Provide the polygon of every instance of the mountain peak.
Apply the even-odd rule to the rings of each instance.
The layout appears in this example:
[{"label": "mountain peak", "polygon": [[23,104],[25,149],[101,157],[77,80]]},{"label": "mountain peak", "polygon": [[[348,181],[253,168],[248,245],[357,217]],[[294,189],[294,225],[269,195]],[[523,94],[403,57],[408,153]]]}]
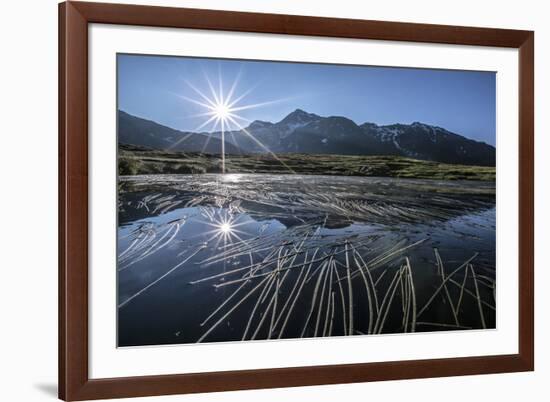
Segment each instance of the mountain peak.
[{"label": "mountain peak", "polygon": [[312,113],[305,112],[304,110],[298,108],[292,112],[285,117],[280,123],[308,123],[312,121],[316,120],[321,117],[317,115]]},{"label": "mountain peak", "polygon": [[289,114],[302,115],[308,115],[310,114],[302,109],[298,108],[296,109],[292,112]]}]

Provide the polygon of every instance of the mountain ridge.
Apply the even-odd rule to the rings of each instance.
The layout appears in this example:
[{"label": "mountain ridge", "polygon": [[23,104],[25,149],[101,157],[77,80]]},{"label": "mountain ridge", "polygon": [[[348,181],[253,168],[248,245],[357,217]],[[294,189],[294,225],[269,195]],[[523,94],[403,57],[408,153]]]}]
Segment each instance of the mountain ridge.
[{"label": "mountain ridge", "polygon": [[[255,120],[242,130],[225,131],[226,154],[236,153],[243,154],[272,152],[278,154],[290,153],[360,155],[385,155],[400,156],[429,161],[457,164],[487,166],[495,166],[496,149],[491,145],[468,138],[440,127],[418,122],[407,124],[399,123],[381,126],[371,122],[366,122],[359,125],[352,120],[342,116],[333,116],[323,117],[297,108],[277,123]],[[208,147],[208,153],[218,153],[221,148],[221,132],[209,132],[191,133],[170,129],[188,136],[199,135],[200,143],[218,140]],[[185,145],[183,140],[179,151],[197,151],[196,146]],[[169,149],[156,142],[151,148],[156,149]],[[119,130],[119,142],[127,143],[121,135]]]},{"label": "mountain ridge", "polygon": [[[146,147],[153,149],[192,152],[218,153],[221,148],[221,140],[201,133],[186,132],[174,129],[157,123],[153,121],[134,116],[119,109],[118,114],[118,142],[120,143]],[[227,153],[242,153],[242,151],[235,145],[225,141],[225,148]]]}]

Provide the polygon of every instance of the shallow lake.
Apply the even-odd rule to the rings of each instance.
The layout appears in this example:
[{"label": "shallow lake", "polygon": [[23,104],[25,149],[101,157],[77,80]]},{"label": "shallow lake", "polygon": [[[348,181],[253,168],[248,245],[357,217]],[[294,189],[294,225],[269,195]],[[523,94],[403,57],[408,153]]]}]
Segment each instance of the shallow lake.
[{"label": "shallow lake", "polygon": [[422,180],[362,177],[251,174],[185,175],[122,176],[119,181],[118,218],[118,345],[124,346],[246,340],[494,328],[496,280],[495,261],[495,182]]}]

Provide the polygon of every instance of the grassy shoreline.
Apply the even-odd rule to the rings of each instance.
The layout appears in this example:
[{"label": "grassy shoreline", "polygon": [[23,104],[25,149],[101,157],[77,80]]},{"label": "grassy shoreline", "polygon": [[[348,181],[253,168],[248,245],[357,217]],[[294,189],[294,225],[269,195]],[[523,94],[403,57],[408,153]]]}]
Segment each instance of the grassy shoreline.
[{"label": "grassy shoreline", "polygon": [[[369,156],[301,154],[278,154],[277,159],[271,155],[259,154],[250,155],[226,155],[225,165],[227,173],[257,173],[286,174],[290,173],[344,176],[368,176],[449,180],[474,180],[495,181],[495,167],[444,164],[437,162],[419,160],[397,156]],[[147,149],[131,145],[119,144],[118,170],[120,175],[159,174],[183,174],[222,173],[220,155],[175,152]]]}]

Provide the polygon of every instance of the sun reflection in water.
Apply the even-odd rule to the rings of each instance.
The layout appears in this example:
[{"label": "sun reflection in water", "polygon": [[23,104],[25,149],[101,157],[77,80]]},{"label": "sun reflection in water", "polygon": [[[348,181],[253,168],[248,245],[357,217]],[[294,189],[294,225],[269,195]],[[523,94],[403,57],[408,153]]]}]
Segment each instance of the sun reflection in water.
[{"label": "sun reflection in water", "polygon": [[243,176],[242,174],[237,174],[229,173],[231,174],[226,174],[221,177],[222,181],[227,182],[233,183],[237,183],[240,182]]},{"label": "sun reflection in water", "polygon": [[229,234],[232,230],[231,224],[229,223],[222,223],[219,228],[222,233],[225,234]]}]

